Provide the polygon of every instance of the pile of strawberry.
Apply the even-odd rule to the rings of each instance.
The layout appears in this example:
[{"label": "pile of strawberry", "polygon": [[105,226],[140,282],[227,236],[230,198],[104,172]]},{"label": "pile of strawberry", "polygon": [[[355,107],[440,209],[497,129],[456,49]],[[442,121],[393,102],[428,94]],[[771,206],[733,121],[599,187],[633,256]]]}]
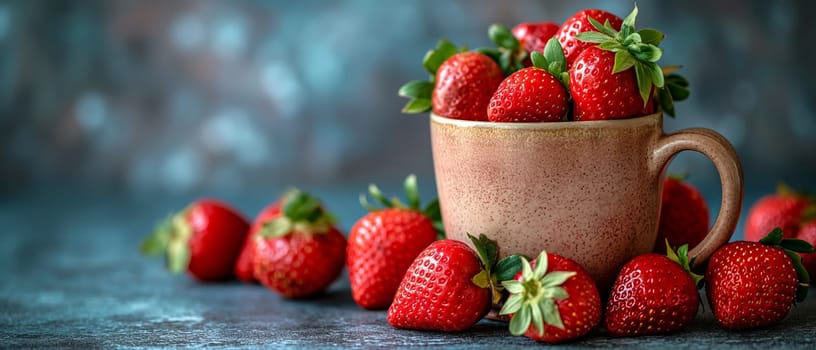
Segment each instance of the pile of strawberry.
[{"label": "pile of strawberry", "polygon": [[431,76],[430,81],[414,80],[401,87],[399,94],[410,99],[402,112],[411,113],[424,113],[432,110],[434,114],[448,118],[498,122],[546,122],[599,120],[629,118],[651,114],[660,110],[674,117],[674,102],[686,99],[689,95],[687,79],[672,73],[677,67],[661,67],[657,64],[663,53],[659,46],[665,35],[654,29],[634,29],[638,10],[636,6],[625,19],[605,11],[593,9],[583,10],[570,17],[560,26],[552,22],[522,23],[510,30],[500,25],[492,25],[488,32],[490,39],[499,47],[468,51],[444,40],[426,54],[422,64]]}]

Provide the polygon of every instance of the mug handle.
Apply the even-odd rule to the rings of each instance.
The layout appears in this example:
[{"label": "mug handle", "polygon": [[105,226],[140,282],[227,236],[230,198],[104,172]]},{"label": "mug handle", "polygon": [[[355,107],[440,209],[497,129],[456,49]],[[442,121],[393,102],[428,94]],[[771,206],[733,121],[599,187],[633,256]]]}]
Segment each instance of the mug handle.
[{"label": "mug handle", "polygon": [[688,150],[697,151],[712,160],[719,174],[722,191],[721,206],[717,217],[711,229],[704,239],[689,252],[689,259],[695,259],[695,265],[700,265],[719,247],[727,242],[735,231],[743,201],[743,174],[738,155],[732,145],[721,135],[713,130],[702,128],[692,128],[678,131],[677,133],[662,136],[657,142],[652,154],[651,164],[654,172],[660,176],[671,158],[681,151]]}]

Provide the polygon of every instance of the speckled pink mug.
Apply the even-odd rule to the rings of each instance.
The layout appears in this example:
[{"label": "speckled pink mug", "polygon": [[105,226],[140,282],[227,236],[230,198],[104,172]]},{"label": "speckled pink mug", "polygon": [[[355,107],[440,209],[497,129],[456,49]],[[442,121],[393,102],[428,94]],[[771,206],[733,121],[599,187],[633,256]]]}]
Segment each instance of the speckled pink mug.
[{"label": "speckled pink mug", "polygon": [[465,234],[485,234],[498,242],[502,256],[514,253],[535,257],[542,249],[572,258],[587,269],[603,294],[609,288],[620,266],[633,257],[651,250],[656,240],[665,167],[675,154],[684,150],[698,151],[711,159],[720,175],[722,190],[721,210],[711,230],[704,240],[689,252],[700,264],[719,246],[728,241],[735,230],[743,199],[742,169],[736,152],[726,139],[712,130],[696,128],[666,135],[662,127],[662,114],[658,113],[638,118],[603,121],[542,123],[497,123],[457,120],[431,114],[431,134],[434,165],[443,221],[448,237],[470,243]]}]

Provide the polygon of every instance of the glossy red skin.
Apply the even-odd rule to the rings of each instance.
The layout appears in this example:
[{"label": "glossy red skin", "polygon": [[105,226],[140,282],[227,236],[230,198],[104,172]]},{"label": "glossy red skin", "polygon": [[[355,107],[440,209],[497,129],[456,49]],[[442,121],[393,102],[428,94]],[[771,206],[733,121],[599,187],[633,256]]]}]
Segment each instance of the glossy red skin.
[{"label": "glossy red skin", "polygon": [[[816,220],[809,221],[802,225],[796,237],[809,243],[814,246],[816,246]],[[811,280],[811,285],[813,285],[816,280],[816,253],[805,253],[801,255],[803,264],[807,270]]]},{"label": "glossy red skin", "polygon": [[389,307],[406,271],[418,254],[436,239],[437,233],[430,219],[415,210],[395,208],[389,208],[367,214],[356,222],[350,231],[346,259],[353,298],[358,305],[367,309],[385,309]]},{"label": "glossy red skin", "polygon": [[555,34],[557,37],[564,51],[567,63],[567,69],[571,68],[578,57],[584,50],[598,44],[585,42],[579,40],[575,38],[577,34],[588,31],[597,31],[588,20],[589,16],[603,25],[608,19],[614,29],[620,30],[622,23],[622,19],[614,14],[602,10],[594,9],[587,9],[578,12],[564,22]]},{"label": "glossy red skin", "polygon": [[231,279],[233,275],[233,267],[242,247],[249,225],[246,219],[237,211],[226,204],[217,200],[209,199],[197,200],[191,205],[185,215],[188,223],[192,229],[192,234],[189,240],[190,256],[190,261],[187,269],[189,274],[200,281],[221,281]]},{"label": "glossy red skin", "polygon": [[[548,253],[548,273],[554,271],[575,271],[576,275],[568,279],[561,287],[568,293],[569,297],[555,302],[563,323],[564,330],[544,323],[544,333],[540,335],[535,325],[531,324],[524,335],[537,341],[554,344],[576,339],[587,334],[601,322],[601,304],[600,295],[595,283],[583,267],[574,261],[556,254]],[[521,272],[514,278],[520,282],[524,282]],[[535,260],[530,265],[535,268]]]},{"label": "glossy red skin", "polygon": [[444,62],[436,72],[436,84],[432,94],[432,109],[435,114],[454,119],[480,120],[487,121],[487,107],[491,97],[498,86],[505,77],[499,66],[489,57],[476,52],[465,52],[456,54]]},{"label": "glossy red skin", "polygon": [[262,226],[281,215],[280,200],[270,204],[259,213],[251,225],[240,254],[236,262],[234,270],[235,276],[240,280],[246,283],[254,283],[258,281],[254,276],[254,272],[253,263],[255,251],[255,235],[264,227]]},{"label": "glossy red skin", "polygon": [[419,254],[407,271],[389,308],[387,317],[389,324],[396,328],[453,332],[468,329],[485,316],[492,305],[490,289],[477,287],[470,279],[481,271],[481,265],[477,253],[464,243],[454,240],[446,239],[433,242]]},{"label": "glossy red skin", "polygon": [[287,298],[305,298],[324,292],[337,278],[342,270],[345,260],[346,239],[337,229],[332,227],[326,234],[309,234],[298,232],[294,232],[278,238],[267,238],[257,237],[255,253],[253,263],[254,275],[262,285]]},{"label": "glossy red skin", "polygon": [[689,249],[693,248],[700,243],[707,234],[709,229],[709,212],[705,200],[697,189],[688,183],[675,179],[667,178],[664,183],[658,234],[653,251],[660,254],[666,254],[666,238],[673,249],[688,243]]},{"label": "glossy red skin", "polygon": [[753,205],[748,214],[744,231],[745,239],[751,241],[758,241],[763,238],[776,227],[780,227],[785,238],[793,238],[798,234],[799,228],[803,218],[803,213],[809,204],[808,200],[804,197],[793,195],[770,194],[760,199]]},{"label": "glossy red skin", "polygon": [[570,91],[574,101],[574,119],[578,121],[618,119],[636,117],[655,113],[653,98],[650,98],[645,106],[638,90],[634,68],[632,68],[612,75],[615,53],[594,47],[589,47],[578,56],[569,72],[570,80]]},{"label": "glossy red skin", "polygon": [[696,316],[700,299],[693,279],[680,265],[663,255],[648,253],[636,257],[625,264],[618,275],[612,289],[606,308],[604,324],[609,334],[617,337],[668,333],[682,328],[689,324]]},{"label": "glossy red skin", "polygon": [[737,241],[722,246],[712,255],[708,263],[705,277],[707,294],[710,307],[718,323],[725,328],[735,330],[765,327],[780,322],[789,312],[794,300],[798,283],[797,276],[790,258],[780,249],[766,246],[757,242]]},{"label": "glossy red skin", "polygon": [[[561,26],[553,22],[543,22],[533,23],[525,22],[517,25],[512,29],[512,33],[519,41],[523,49],[528,53],[535,52],[539,52],[543,53],[545,47],[548,40],[555,36]],[[524,61],[525,67],[530,67],[532,64],[528,56]]]},{"label": "glossy red skin", "polygon": [[494,122],[546,122],[561,121],[568,111],[568,94],[563,85],[550,73],[544,69],[533,67],[528,67],[513,73],[501,83],[490,100],[488,111],[488,120]]}]

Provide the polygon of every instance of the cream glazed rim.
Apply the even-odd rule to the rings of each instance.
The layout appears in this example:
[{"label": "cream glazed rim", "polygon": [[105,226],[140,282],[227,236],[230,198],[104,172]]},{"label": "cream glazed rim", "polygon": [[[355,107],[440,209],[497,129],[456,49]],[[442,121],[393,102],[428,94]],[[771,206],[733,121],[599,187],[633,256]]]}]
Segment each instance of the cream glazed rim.
[{"label": "cream glazed rim", "polygon": [[608,128],[626,128],[647,125],[654,125],[660,121],[662,117],[662,112],[657,112],[652,114],[640,117],[608,120],[578,121],[542,122],[501,122],[479,121],[456,119],[441,116],[431,113],[431,121],[434,123],[445,124],[465,128],[483,128],[506,129],[530,129],[534,130],[543,129],[585,129]]}]

